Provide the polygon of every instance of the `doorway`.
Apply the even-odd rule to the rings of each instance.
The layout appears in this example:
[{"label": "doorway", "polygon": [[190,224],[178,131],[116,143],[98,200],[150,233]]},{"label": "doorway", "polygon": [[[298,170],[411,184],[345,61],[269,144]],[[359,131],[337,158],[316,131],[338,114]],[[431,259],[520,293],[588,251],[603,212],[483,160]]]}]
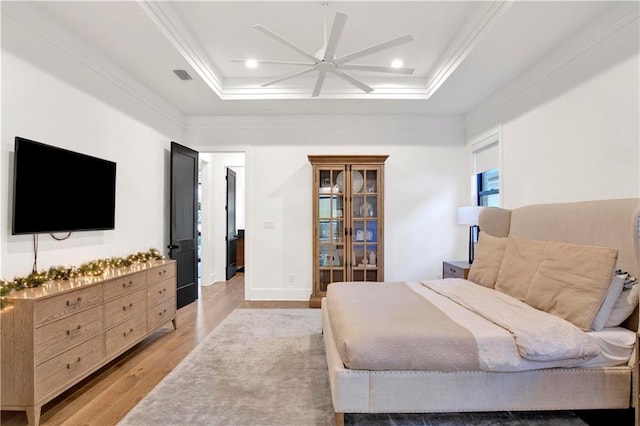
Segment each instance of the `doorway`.
[{"label": "doorway", "polygon": [[200,249],[201,257],[201,285],[206,286],[226,281],[227,249],[226,238],[227,234],[226,227],[227,218],[225,208],[227,195],[226,190],[226,175],[228,169],[232,169],[236,175],[236,194],[235,199],[236,209],[235,222],[237,235],[244,235],[245,227],[245,152],[201,152],[201,196],[201,245]]}]

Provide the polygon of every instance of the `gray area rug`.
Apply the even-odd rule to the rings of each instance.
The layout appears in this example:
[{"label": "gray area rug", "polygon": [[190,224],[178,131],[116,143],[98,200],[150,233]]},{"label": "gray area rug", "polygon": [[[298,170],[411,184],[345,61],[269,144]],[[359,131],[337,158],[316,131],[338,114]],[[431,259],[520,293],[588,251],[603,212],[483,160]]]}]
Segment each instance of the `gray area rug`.
[{"label": "gray area rug", "polygon": [[[320,311],[316,309],[236,309],[215,329],[172,371],[121,420],[119,426],[166,425],[218,425],[255,426],[279,425],[283,426],[332,425],[334,421],[321,329]],[[345,414],[345,423],[354,426],[397,425],[586,425],[583,421],[571,412],[552,412],[532,413],[499,412],[495,413],[395,414]]]}]

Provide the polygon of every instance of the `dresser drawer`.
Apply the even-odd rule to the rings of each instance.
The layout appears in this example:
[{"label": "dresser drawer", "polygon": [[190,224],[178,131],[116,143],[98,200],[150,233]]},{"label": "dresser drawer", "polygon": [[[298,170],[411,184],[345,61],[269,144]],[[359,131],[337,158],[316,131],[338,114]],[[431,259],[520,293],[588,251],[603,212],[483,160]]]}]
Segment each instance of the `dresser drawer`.
[{"label": "dresser drawer", "polygon": [[36,304],[35,320],[37,326],[53,321],[102,303],[102,285],[100,284],[69,292],[56,296],[40,300]]},{"label": "dresser drawer", "polygon": [[44,396],[80,376],[103,362],[105,356],[104,351],[104,336],[101,334],[84,343],[36,367],[36,400],[40,400]]},{"label": "dresser drawer", "polygon": [[36,329],[35,334],[35,361],[37,365],[56,355],[57,355],[99,334],[103,331],[103,307],[100,305],[95,307],[59,320]]},{"label": "dresser drawer", "polygon": [[176,287],[175,280],[169,279],[153,285],[148,288],[148,306],[151,307],[156,305],[172,297],[175,297],[176,291]]},{"label": "dresser drawer", "polygon": [[146,272],[147,274],[147,283],[150,284],[159,282],[176,276],[176,263],[172,262],[161,266],[156,267]]},{"label": "dresser drawer", "polygon": [[[42,406],[80,382],[118,356],[133,348],[154,330],[169,324],[176,319],[176,275],[175,260],[151,261],[116,269],[109,269],[100,277],[88,277],[66,280],[52,280],[39,287],[13,291],[6,296],[8,307],[0,311],[1,368],[0,375],[0,405],[3,410],[25,410],[28,421],[37,425]],[[152,308],[148,303],[150,297],[155,304]]]},{"label": "dresser drawer", "polygon": [[123,323],[116,326],[106,332],[105,336],[106,356],[109,358],[118,353],[124,348],[138,342],[140,338],[146,334],[147,330],[147,325],[145,312],[131,318]]},{"label": "dresser drawer", "polygon": [[147,319],[148,329],[151,330],[157,327],[166,321],[175,317],[176,307],[176,300],[173,296],[172,298],[160,304],[150,308],[148,311],[148,315]]},{"label": "dresser drawer", "polygon": [[465,262],[457,262],[451,261],[449,262],[443,262],[443,278],[461,278],[466,279],[468,276],[470,265]]},{"label": "dresser drawer", "polygon": [[145,272],[140,272],[123,277],[108,281],[103,284],[103,292],[105,301],[140,289],[146,286],[147,280],[147,276]]},{"label": "dresser drawer", "polygon": [[146,310],[146,301],[147,297],[146,290],[140,290],[105,303],[105,329],[108,329]]}]

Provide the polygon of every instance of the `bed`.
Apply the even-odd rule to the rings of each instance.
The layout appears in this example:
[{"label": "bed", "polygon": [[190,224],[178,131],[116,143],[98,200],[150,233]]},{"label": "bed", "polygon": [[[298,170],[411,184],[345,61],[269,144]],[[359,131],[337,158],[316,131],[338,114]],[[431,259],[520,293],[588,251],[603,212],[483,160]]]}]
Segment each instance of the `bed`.
[{"label": "bed", "polygon": [[638,290],[637,278],[640,266],[640,198],[632,198],[524,206],[511,210],[491,207],[482,210],[479,217],[480,237],[468,279],[453,278],[412,282],[355,283],[332,283],[321,305],[323,333],[336,424],[344,424],[344,413],[405,413],[618,409],[628,409],[637,406]]}]

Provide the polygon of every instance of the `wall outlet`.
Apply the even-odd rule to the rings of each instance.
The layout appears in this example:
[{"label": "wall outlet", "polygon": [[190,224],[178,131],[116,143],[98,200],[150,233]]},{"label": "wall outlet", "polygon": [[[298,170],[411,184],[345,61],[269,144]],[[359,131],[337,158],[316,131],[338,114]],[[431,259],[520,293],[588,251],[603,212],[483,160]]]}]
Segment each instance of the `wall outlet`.
[{"label": "wall outlet", "polygon": [[291,283],[295,282],[295,275],[292,273],[290,273],[289,276],[288,281]]}]

